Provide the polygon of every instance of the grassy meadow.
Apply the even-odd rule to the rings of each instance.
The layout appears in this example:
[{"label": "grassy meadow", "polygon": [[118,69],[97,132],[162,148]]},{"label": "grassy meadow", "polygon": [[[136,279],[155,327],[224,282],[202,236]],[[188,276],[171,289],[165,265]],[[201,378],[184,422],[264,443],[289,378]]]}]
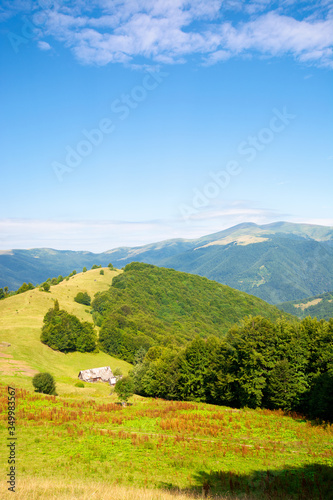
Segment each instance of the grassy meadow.
[{"label": "grassy meadow", "polygon": [[[51,287],[49,292],[41,291],[37,288],[5,299],[0,302],[0,380],[4,383],[13,384],[28,389],[32,389],[31,378],[40,371],[48,371],[55,377],[57,384],[57,390],[59,395],[80,393],[75,384],[79,371],[84,369],[110,365],[113,370],[119,366],[126,375],[131,365],[123,361],[116,359],[102,352],[96,354],[75,352],[66,354],[54,351],[40,342],[40,334],[45,313],[54,305],[54,301],[58,299],[61,308],[76,316],[82,321],[93,322],[89,306],[76,303],[73,299],[79,291],[87,291],[92,298],[96,292],[108,289],[114,276],[121,272],[104,268],[104,275],[100,275],[100,269],[96,269],[74,275],[69,279]],[[101,394],[105,395],[109,394],[109,388],[103,384],[92,384],[86,392],[90,395]]]},{"label": "grassy meadow", "polygon": [[[333,497],[333,425],[314,425],[298,416],[286,416],[280,411],[256,410],[245,409],[239,410],[200,403],[178,402],[133,397],[131,406],[123,407],[116,404],[116,397],[66,398],[36,394],[23,389],[17,389],[17,491],[23,494],[17,498],[54,498],[49,494],[25,497],[21,490],[29,483],[35,494],[48,480],[59,488],[56,498],[86,498],[75,493],[75,481],[80,480],[76,488],[90,491],[94,483],[96,488],[128,487],[157,489],[155,498],[159,498],[157,492],[163,489],[173,493],[218,495],[222,498],[274,498],[320,498],[327,500]],[[2,443],[7,439],[7,387],[0,385],[1,414],[0,427]],[[2,446],[1,453],[2,470],[6,469],[7,450]],[[97,490],[94,499],[112,498],[107,494],[102,496]],[[2,494],[6,490],[3,475],[0,486]],[[88,387],[81,389],[83,396]]]}]

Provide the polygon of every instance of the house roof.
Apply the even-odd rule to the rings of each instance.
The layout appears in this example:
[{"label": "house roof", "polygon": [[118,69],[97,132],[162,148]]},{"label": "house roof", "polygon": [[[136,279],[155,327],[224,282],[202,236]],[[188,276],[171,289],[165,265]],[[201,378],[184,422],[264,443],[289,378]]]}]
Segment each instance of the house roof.
[{"label": "house roof", "polygon": [[84,370],[79,372],[79,376],[80,378],[80,374],[82,378],[86,380],[99,378],[104,381],[108,381],[112,378],[114,377],[111,369],[108,365],[107,367],[103,367]]}]

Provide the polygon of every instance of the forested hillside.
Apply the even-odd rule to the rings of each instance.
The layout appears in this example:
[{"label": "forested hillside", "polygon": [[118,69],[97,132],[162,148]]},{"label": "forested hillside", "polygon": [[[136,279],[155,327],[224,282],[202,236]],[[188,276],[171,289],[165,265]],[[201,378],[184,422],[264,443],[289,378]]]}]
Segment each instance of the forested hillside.
[{"label": "forested hillside", "polygon": [[282,303],[277,305],[278,308],[290,314],[296,315],[298,317],[302,319],[308,316],[315,317],[319,319],[323,319],[328,320],[333,317],[333,292],[329,292],[315,296],[306,298],[306,299],[287,302]]},{"label": "forested hillside", "polygon": [[94,321],[100,328],[100,342],[103,349],[109,353],[130,362],[134,362],[136,354],[141,347],[146,350],[153,346],[180,346],[185,344],[196,336],[206,338],[211,335],[223,337],[231,326],[247,315],[261,315],[274,320],[284,314],[276,308],[255,297],[201,277],[141,263],[127,264],[123,273],[115,277],[109,290],[98,294],[92,303]]},{"label": "forested hillside", "polygon": [[258,297],[272,304],[301,299],[328,292],[333,290],[333,228],[315,225],[278,222],[260,226],[253,223],[244,223],[219,232],[194,239],[173,239],[132,248],[121,247],[98,254],[79,251],[60,251],[49,249],[13,250],[0,252],[0,288],[8,286],[10,290],[16,290],[23,282],[35,284],[43,282],[50,276],[66,275],[74,269],[80,269],[84,266],[91,267],[94,263],[106,266],[111,261],[115,267],[120,268],[133,261],[144,262],[206,277]]}]

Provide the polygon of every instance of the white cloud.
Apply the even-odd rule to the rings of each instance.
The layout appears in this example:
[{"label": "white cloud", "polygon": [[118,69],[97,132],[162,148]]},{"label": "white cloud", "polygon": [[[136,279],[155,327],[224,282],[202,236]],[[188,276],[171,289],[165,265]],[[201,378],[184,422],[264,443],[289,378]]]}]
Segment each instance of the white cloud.
[{"label": "white cloud", "polygon": [[[205,64],[213,64],[235,57],[254,55],[276,57],[289,54],[302,63],[332,67],[333,26],[333,2],[326,0],[299,3],[294,0],[283,0],[279,2],[268,0],[224,0],[108,0],[78,1],[73,4],[64,0],[58,3],[46,2],[52,7],[31,11],[32,19],[36,19],[41,10],[46,21],[40,27],[43,34],[53,37],[71,49],[81,63],[103,65],[117,62],[138,66],[137,58],[146,58],[145,64],[156,62],[174,63],[185,62],[188,57],[195,55]],[[16,0],[11,4],[13,12],[24,11],[29,3]]]},{"label": "white cloud", "polygon": [[38,41],[37,46],[38,44],[38,46],[41,50],[46,51],[51,50],[51,48],[50,44],[44,41]]}]

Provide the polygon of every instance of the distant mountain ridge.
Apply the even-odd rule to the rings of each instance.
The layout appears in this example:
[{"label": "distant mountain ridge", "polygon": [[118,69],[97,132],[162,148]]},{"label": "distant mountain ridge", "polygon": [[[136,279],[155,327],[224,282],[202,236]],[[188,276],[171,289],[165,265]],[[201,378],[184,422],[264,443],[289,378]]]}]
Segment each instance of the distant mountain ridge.
[{"label": "distant mountain ridge", "polygon": [[283,311],[297,316],[302,319],[308,316],[319,319],[324,319],[328,321],[331,318],[333,318],[333,292],[326,292],[326,293],[300,300],[287,302],[281,304],[277,304],[277,307]]},{"label": "distant mountain ridge", "polygon": [[89,267],[95,264],[105,266],[110,262],[117,267],[122,267],[133,261],[143,262],[166,267],[206,277],[261,298],[272,304],[301,299],[333,290],[333,228],[324,226],[283,222],[277,222],[260,226],[254,223],[243,223],[219,232],[194,239],[173,239],[137,247],[121,247],[98,254],[80,251],[60,251],[48,249],[14,250],[0,253],[0,287],[7,286],[11,289],[16,289],[24,282],[40,283],[49,277],[68,274],[74,269],[80,271],[83,266]]}]

